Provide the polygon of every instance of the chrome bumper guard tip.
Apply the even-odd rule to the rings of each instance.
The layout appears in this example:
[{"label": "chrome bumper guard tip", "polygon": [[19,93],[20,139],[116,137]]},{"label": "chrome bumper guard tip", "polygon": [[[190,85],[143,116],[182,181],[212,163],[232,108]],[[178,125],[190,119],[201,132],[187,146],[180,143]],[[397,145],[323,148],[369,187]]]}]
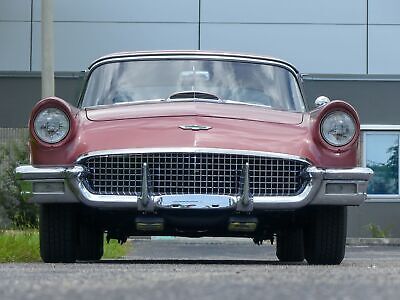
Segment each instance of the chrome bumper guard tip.
[{"label": "chrome bumper guard tip", "polygon": [[84,183],[86,174],[84,168],[78,165],[65,167],[36,167],[29,165],[20,166],[16,168],[17,179],[25,181],[23,193],[30,193],[32,202],[39,203],[73,203],[81,202],[90,206],[101,207],[129,207],[147,211],[159,208],[172,209],[188,209],[192,208],[211,209],[235,209],[239,211],[248,211],[260,209],[294,209],[309,205],[360,205],[365,201],[368,181],[374,173],[371,169],[358,167],[349,169],[325,169],[314,167],[306,168],[310,179],[300,194],[295,196],[256,196],[252,197],[249,188],[248,166],[244,166],[241,182],[240,196],[218,195],[180,195],[152,196],[147,167],[144,163],[143,172],[146,176],[143,185],[144,193],[139,196],[117,195],[100,195],[90,193]]},{"label": "chrome bumper guard tip", "polygon": [[306,170],[310,175],[312,179],[311,181],[315,186],[316,193],[314,197],[310,202],[311,205],[348,205],[350,206],[363,204],[367,196],[367,187],[369,179],[373,176],[373,169],[359,167],[348,169],[322,169],[314,167],[310,167]]},{"label": "chrome bumper guard tip", "polygon": [[25,182],[21,187],[21,193],[25,195],[27,198],[31,198],[30,201],[36,203],[77,203],[80,201],[78,200],[76,190],[71,188],[71,182],[75,182],[80,181],[84,173],[84,169],[82,166],[60,167],[36,167],[29,165],[23,165],[16,168],[16,179]]}]

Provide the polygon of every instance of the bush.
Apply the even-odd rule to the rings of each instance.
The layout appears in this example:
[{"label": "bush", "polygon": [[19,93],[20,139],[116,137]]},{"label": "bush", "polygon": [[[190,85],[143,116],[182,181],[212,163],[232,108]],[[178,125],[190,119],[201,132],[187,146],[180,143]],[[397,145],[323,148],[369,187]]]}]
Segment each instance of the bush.
[{"label": "bush", "polygon": [[17,228],[36,228],[38,225],[38,207],[34,204],[28,203],[27,195],[21,194],[21,187],[16,179],[15,172],[16,167],[21,164],[25,164],[29,162],[29,152],[26,134],[20,138],[16,138],[5,144],[0,144],[0,219],[1,217],[1,210],[10,221],[3,220],[3,228],[7,225]]}]

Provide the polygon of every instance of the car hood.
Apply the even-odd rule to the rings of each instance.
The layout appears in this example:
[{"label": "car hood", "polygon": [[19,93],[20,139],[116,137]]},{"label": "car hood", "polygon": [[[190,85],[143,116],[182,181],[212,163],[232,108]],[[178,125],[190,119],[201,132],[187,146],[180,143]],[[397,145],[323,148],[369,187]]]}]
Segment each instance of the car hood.
[{"label": "car hood", "polygon": [[[230,149],[284,153],[303,156],[307,144],[308,126],[302,122],[303,113],[281,112],[263,108],[240,105],[234,105],[199,103],[181,103],[177,105],[135,105],[127,107],[119,106],[105,109],[87,110],[85,119],[75,140],[81,142],[77,144],[76,152],[78,156],[85,153],[102,150],[142,148],[209,148]],[[208,127],[203,130],[181,129],[186,125],[198,125]]]},{"label": "car hood", "polygon": [[87,108],[86,113],[87,119],[93,121],[105,121],[148,118],[175,117],[208,117],[228,119],[248,120],[262,122],[297,125],[301,123],[303,118],[303,113],[298,113],[273,110],[267,107],[250,105],[219,103],[197,102],[169,102],[125,105],[120,105],[98,108]]}]

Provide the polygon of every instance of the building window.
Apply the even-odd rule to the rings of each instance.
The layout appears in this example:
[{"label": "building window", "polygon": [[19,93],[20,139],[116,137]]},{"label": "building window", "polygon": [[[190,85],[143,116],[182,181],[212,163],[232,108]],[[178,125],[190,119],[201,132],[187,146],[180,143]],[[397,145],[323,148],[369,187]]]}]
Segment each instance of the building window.
[{"label": "building window", "polygon": [[372,131],[368,132],[364,132],[364,156],[363,154],[364,165],[374,170],[374,177],[370,180],[367,191],[369,198],[377,198],[394,197],[398,198],[400,196],[399,179],[399,148],[400,132],[386,132]]}]

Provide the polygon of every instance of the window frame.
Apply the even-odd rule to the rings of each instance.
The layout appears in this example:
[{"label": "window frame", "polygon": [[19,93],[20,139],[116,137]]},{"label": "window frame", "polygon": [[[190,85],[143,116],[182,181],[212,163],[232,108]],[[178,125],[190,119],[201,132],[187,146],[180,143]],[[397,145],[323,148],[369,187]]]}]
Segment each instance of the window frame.
[{"label": "window frame", "polygon": [[[367,147],[366,143],[368,135],[382,135],[386,134],[397,135],[399,140],[399,144],[398,146],[400,151],[400,125],[361,125],[362,140],[361,142],[362,152],[361,150],[362,156],[361,163],[363,167],[367,167],[367,156],[366,158],[367,151]],[[393,202],[395,203],[400,202],[400,155],[399,155],[398,178],[398,194],[367,194],[366,202],[372,203],[387,202]]]}]

